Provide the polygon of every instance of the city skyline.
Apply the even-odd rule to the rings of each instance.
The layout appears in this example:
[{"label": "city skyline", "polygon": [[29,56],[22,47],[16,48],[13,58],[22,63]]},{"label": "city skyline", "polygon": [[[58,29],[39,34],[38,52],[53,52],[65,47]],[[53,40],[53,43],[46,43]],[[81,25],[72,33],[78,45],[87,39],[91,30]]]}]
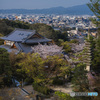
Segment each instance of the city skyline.
[{"label": "city skyline", "polygon": [[57,7],[61,6],[66,8],[69,7],[75,6],[78,5],[86,4],[90,1],[88,0],[0,0],[0,9],[42,9],[46,8]]}]

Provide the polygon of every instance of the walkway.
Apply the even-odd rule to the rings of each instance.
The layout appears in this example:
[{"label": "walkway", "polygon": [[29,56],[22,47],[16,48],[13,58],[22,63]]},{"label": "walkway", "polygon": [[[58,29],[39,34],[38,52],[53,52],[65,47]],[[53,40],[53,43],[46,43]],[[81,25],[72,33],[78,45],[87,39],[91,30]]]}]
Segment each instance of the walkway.
[{"label": "walkway", "polygon": [[65,86],[61,86],[51,87],[50,88],[56,91],[59,91],[64,93],[68,93],[68,95],[71,91],[72,93],[72,84],[70,83],[66,84]]}]

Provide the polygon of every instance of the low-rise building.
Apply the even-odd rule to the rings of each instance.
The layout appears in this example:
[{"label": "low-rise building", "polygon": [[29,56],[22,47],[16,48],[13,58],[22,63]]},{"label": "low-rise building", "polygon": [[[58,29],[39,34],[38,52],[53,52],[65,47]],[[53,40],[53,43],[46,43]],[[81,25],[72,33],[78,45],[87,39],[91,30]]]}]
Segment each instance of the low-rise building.
[{"label": "low-rise building", "polygon": [[8,35],[0,38],[4,40],[4,45],[1,45],[0,47],[3,48],[8,49],[6,50],[11,51],[11,48],[13,50],[17,50],[19,52],[23,52],[27,53],[31,52],[32,48],[30,47],[36,45],[39,43],[43,44],[47,44],[52,43],[52,40],[50,39],[48,39],[44,37],[38,33],[34,30],[19,29],[16,29]]}]

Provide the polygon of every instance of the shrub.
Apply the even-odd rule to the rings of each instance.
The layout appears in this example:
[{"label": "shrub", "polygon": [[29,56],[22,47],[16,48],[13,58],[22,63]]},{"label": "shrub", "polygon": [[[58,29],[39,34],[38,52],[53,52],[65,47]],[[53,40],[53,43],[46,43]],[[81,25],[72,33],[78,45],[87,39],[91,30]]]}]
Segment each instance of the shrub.
[{"label": "shrub", "polygon": [[11,77],[5,77],[4,76],[3,81],[4,86],[10,87],[12,85],[12,81]]},{"label": "shrub", "polygon": [[27,78],[23,81],[27,84],[25,85],[29,85],[32,84],[34,80],[33,79],[28,77],[29,78]]},{"label": "shrub", "polygon": [[61,93],[63,92],[56,91],[55,93],[55,97],[56,95],[59,99],[57,100],[80,100],[73,97],[70,97],[70,95],[66,93]]},{"label": "shrub", "polygon": [[63,85],[64,83],[62,82],[64,81],[58,78],[54,78],[53,83],[53,85]]},{"label": "shrub", "polygon": [[51,89],[49,89],[49,88],[45,86],[41,86],[40,84],[34,82],[33,84],[34,90],[35,90],[46,95],[49,95],[51,91]]},{"label": "shrub", "polygon": [[74,39],[69,42],[71,43],[79,43],[77,39]]}]

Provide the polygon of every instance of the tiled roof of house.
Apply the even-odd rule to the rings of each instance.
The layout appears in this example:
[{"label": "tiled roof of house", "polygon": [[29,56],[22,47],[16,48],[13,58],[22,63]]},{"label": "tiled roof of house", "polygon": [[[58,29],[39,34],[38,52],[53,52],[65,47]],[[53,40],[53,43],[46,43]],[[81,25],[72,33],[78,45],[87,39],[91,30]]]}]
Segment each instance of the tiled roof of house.
[{"label": "tiled roof of house", "polygon": [[[18,29],[15,29],[13,32],[6,36],[2,37],[1,38],[1,39],[11,41],[13,41],[15,45],[19,51],[24,52],[26,53],[31,52],[32,49],[31,46],[38,43],[44,43],[52,41],[51,39],[48,39],[42,36],[38,33],[37,34],[35,30]],[[40,38],[36,37],[31,37],[34,36],[36,34],[40,36]]]},{"label": "tiled roof of house", "polygon": [[26,39],[35,34],[37,32],[35,30],[31,30],[21,29],[15,29],[13,32],[6,36],[0,38],[2,39],[12,41],[21,42]]},{"label": "tiled roof of house", "polygon": [[33,39],[28,39],[24,42],[27,44],[37,43],[50,42],[51,40],[52,39],[42,38],[35,38]]},{"label": "tiled roof of house", "polygon": [[14,44],[16,45],[16,46],[19,50],[19,51],[23,52],[28,53],[32,51],[32,49],[30,45],[19,43]]}]

